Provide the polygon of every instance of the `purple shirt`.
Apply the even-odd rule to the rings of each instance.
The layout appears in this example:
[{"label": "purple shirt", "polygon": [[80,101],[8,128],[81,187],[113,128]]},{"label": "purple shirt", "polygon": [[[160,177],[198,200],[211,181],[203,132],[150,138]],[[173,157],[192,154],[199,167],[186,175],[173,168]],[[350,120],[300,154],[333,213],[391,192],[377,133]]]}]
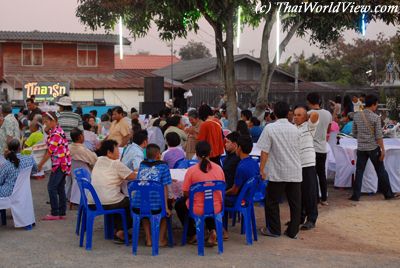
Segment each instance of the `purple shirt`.
[{"label": "purple shirt", "polygon": [[179,160],[185,158],[185,153],[180,146],[178,147],[173,147],[169,148],[164,152],[163,153],[161,158],[164,161],[168,164],[169,168],[174,168],[175,163]]}]

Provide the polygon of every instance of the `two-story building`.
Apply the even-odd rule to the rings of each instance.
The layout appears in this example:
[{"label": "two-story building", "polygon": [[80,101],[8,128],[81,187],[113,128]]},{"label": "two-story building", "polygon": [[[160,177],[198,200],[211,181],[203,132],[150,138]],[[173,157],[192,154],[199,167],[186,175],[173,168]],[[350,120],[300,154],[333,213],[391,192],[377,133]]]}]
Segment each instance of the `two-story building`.
[{"label": "two-story building", "polygon": [[[117,35],[105,34],[81,34],[75,33],[41,32],[37,31],[27,32],[0,31],[0,92],[10,101],[23,103],[23,99],[27,97],[26,91],[30,88],[30,93],[38,93],[44,84],[48,88],[54,88],[54,85],[66,87],[69,94],[74,102],[89,105],[120,105],[127,110],[133,107],[139,108],[139,102],[143,102],[144,77],[153,76],[150,72],[137,70],[115,69],[114,59],[115,55],[115,47],[119,39]],[[124,38],[123,45],[129,45],[130,41]],[[65,89],[59,92],[64,93]]]}]

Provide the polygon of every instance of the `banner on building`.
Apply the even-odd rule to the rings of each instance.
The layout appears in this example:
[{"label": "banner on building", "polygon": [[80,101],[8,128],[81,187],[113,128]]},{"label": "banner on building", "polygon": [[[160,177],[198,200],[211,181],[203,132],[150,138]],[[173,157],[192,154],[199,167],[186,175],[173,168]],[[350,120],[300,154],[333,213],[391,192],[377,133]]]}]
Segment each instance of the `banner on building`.
[{"label": "banner on building", "polygon": [[35,102],[39,102],[48,101],[50,102],[65,94],[69,94],[70,90],[70,82],[30,82],[24,84],[23,89],[23,96],[24,100],[31,97],[33,94],[35,97]]}]

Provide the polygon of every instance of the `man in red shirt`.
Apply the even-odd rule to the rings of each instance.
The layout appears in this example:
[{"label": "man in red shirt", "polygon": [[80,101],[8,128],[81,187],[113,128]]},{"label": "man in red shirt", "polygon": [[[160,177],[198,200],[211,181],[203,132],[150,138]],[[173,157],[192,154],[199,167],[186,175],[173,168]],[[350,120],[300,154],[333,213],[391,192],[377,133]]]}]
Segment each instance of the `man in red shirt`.
[{"label": "man in red shirt", "polygon": [[200,129],[197,138],[200,141],[207,141],[211,146],[210,160],[216,164],[221,165],[220,161],[220,157],[224,152],[224,146],[223,137],[222,126],[219,120],[213,116],[213,112],[211,108],[207,105],[202,105],[199,109],[199,117],[204,121],[200,127]]}]

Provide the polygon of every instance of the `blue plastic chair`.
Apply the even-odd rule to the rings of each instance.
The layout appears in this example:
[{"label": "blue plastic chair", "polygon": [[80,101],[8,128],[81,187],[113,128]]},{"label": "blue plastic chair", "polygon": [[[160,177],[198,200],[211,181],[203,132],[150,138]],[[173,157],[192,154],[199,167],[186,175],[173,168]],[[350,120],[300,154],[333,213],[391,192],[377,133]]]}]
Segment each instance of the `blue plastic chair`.
[{"label": "blue plastic chair", "polygon": [[220,159],[221,167],[223,167],[225,158],[226,158],[226,155],[222,155],[221,157],[220,155]]},{"label": "blue plastic chair", "polygon": [[[221,212],[217,213],[214,212],[214,192],[220,192],[223,198],[225,195],[225,188],[226,186],[224,181],[209,181],[205,182],[199,182],[194,184],[190,187],[189,196],[189,214],[185,220],[183,236],[182,241],[182,245],[186,245],[187,232],[188,230],[189,218],[191,218],[195,221],[198,247],[198,256],[204,256],[204,226],[206,218],[213,218],[215,221],[218,245],[218,252],[219,254],[223,253],[223,226],[224,204],[222,199],[222,207]],[[204,193],[204,211],[203,215],[196,215],[193,210],[194,202],[194,197],[196,193]]]},{"label": "blue plastic chair", "polygon": [[192,160],[180,159],[182,160],[178,160],[174,166],[174,169],[187,169],[191,167],[192,166],[196,165],[198,162],[198,160]]},{"label": "blue plastic chair", "polygon": [[173,168],[176,169],[177,169],[180,164],[184,161],[185,161],[185,158],[180,158],[182,159],[177,160],[175,163]]},{"label": "blue plastic chair", "polygon": [[[158,255],[159,244],[159,240],[160,222],[162,218],[166,217],[166,208],[164,192],[164,185],[157,181],[144,181],[136,180],[129,183],[128,188],[129,195],[130,199],[130,211],[132,216],[133,222],[133,228],[132,251],[133,255],[137,255],[138,240],[139,234],[140,221],[144,218],[148,218],[151,224],[152,248],[152,255],[154,256]],[[159,214],[153,214],[151,210],[150,197],[151,199],[151,193],[159,196],[161,200],[161,209]],[[173,247],[172,221],[172,217],[167,217],[168,243],[169,247]],[[138,194],[140,191],[140,207],[134,207],[133,200],[132,196]],[[140,209],[140,214],[135,213],[133,209]]]},{"label": "blue plastic chair", "polygon": [[[77,179],[84,179],[88,181],[89,182],[91,182],[91,175],[89,171],[87,169],[83,168],[78,168],[73,171],[76,178]],[[81,196],[80,203],[78,207],[77,218],[76,230],[75,232],[79,237],[80,227],[81,229],[82,216],[84,211],[84,207],[82,199],[82,194]]]},{"label": "blue plastic chair", "polygon": [[[82,221],[80,233],[80,239],[79,246],[82,247],[85,233],[86,231],[86,250],[92,250],[92,239],[94,220],[96,216],[105,215],[105,222],[107,222],[110,217],[107,218],[107,216],[111,216],[115,214],[120,214],[122,218],[124,235],[125,242],[126,246],[129,246],[128,231],[126,221],[126,214],[124,209],[104,210],[99,199],[95,190],[89,181],[84,178],[77,177],[77,181],[81,194],[83,206],[82,215]],[[96,208],[94,209],[89,208],[86,191],[90,192],[95,204],[94,204]],[[113,229],[113,226],[104,226],[105,230],[109,228]]]},{"label": "blue plastic chair", "polygon": [[253,200],[254,203],[258,203],[263,206],[264,206],[265,202],[266,194],[266,189],[268,185],[269,181],[270,180],[264,180],[260,179],[257,186],[256,191],[254,195]]},{"label": "blue plastic chair", "polygon": [[260,156],[255,155],[251,155],[250,157],[259,164],[260,164]]},{"label": "blue plastic chair", "polygon": [[236,199],[234,207],[225,206],[225,210],[224,225],[225,229],[228,230],[228,213],[232,213],[235,215],[236,212],[239,212],[242,216],[241,229],[241,233],[246,233],[246,241],[248,245],[252,245],[252,234],[253,232],[255,242],[257,239],[257,232],[255,216],[253,199],[259,182],[259,177],[253,177],[248,180],[243,186],[239,194]]}]

